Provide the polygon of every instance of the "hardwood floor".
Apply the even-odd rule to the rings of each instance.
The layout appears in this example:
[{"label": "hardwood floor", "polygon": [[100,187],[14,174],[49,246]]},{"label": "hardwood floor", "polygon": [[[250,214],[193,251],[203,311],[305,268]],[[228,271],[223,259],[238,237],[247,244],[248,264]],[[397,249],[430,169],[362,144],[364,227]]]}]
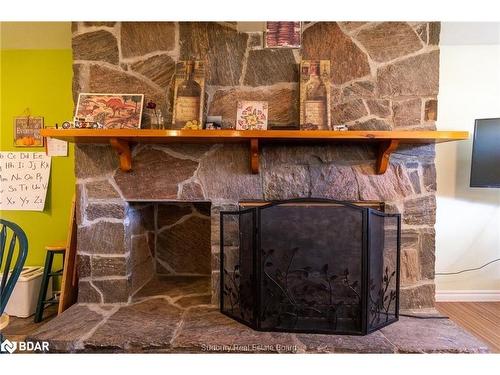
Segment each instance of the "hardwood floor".
[{"label": "hardwood floor", "polygon": [[493,353],[500,353],[500,302],[440,302],[436,304],[436,309],[440,312],[445,315],[471,333],[488,344]]},{"label": "hardwood floor", "polygon": [[9,324],[3,332],[4,337],[7,339],[17,341],[21,341],[25,340],[26,336],[33,332],[41,326],[57,316],[57,305],[53,305],[48,307],[44,310],[44,320],[39,323],[34,323],[34,315],[27,318],[22,318],[11,316]]}]

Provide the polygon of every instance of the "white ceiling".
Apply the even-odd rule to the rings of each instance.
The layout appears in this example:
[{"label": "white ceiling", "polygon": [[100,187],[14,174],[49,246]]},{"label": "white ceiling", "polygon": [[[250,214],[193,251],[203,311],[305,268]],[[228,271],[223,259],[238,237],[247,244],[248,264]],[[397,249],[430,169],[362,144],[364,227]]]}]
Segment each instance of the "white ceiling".
[{"label": "white ceiling", "polygon": [[443,22],[441,28],[440,45],[487,45],[500,44],[500,22]]}]

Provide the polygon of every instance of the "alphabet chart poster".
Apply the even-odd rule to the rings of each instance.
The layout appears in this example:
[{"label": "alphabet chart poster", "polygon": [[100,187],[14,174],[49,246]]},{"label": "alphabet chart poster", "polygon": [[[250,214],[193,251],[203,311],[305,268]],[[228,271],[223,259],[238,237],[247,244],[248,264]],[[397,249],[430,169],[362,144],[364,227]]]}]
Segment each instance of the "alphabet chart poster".
[{"label": "alphabet chart poster", "polygon": [[42,152],[0,152],[0,210],[18,210],[43,211],[45,204],[50,175],[51,161],[51,157]]}]

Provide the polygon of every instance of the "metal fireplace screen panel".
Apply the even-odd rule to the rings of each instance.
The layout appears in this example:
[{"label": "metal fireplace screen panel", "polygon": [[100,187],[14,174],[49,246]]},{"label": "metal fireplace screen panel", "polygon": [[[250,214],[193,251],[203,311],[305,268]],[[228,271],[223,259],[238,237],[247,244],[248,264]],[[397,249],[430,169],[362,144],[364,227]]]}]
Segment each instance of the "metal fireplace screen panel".
[{"label": "metal fireplace screen panel", "polygon": [[255,315],[254,308],[255,304],[254,291],[254,282],[255,262],[254,258],[255,248],[255,210],[243,210],[238,212],[221,212],[221,268],[220,272],[222,276],[221,288],[220,295],[221,311],[240,321],[249,325],[255,324]]},{"label": "metal fireplace screen panel", "polygon": [[339,331],[351,333],[361,330],[361,258],[363,243],[363,210],[347,206],[338,206],[319,204],[278,205],[263,207],[259,212],[261,261],[260,274],[261,281],[259,322],[262,329],[309,331]]},{"label": "metal fireplace screen panel", "polygon": [[367,316],[368,332],[371,332],[388,324],[398,319],[399,291],[399,253],[400,231],[400,219],[399,215],[393,215],[381,214],[376,211],[370,211],[369,214],[369,268],[368,291],[368,309]]},{"label": "metal fireplace screen panel", "polygon": [[399,215],[388,215],[369,208],[332,200],[289,200],[233,212],[221,212],[221,312],[256,329],[268,331],[305,332],[347,334],[365,334],[397,320],[399,277]]}]

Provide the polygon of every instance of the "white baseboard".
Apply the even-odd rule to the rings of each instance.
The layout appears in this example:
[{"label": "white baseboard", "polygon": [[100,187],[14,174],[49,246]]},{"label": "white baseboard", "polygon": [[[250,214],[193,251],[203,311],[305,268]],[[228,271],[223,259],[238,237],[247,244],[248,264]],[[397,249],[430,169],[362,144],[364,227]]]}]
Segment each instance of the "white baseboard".
[{"label": "white baseboard", "polygon": [[440,291],[436,291],[436,302],[493,302],[500,301],[500,290],[444,290]]}]

